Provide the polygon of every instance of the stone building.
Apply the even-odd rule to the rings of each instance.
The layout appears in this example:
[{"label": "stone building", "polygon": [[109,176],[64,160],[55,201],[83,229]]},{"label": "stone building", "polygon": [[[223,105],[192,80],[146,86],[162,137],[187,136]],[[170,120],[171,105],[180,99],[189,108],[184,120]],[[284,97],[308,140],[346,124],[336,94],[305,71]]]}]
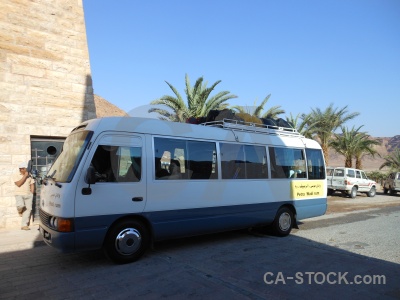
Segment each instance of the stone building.
[{"label": "stone building", "polygon": [[[15,207],[14,188],[10,178],[13,172],[17,172],[19,162],[31,160],[37,169],[42,170],[47,163],[51,163],[59,152],[63,141],[73,127],[85,120],[97,117],[94,100],[82,0],[0,0],[0,228],[16,228],[20,226],[20,220]],[[34,212],[37,220],[37,208]]]}]

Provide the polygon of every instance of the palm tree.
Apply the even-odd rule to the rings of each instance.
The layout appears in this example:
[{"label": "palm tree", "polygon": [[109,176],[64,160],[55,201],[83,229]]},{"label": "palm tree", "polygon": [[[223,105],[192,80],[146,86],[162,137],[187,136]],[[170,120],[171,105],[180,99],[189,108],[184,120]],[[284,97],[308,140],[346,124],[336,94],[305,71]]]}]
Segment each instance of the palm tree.
[{"label": "palm tree", "polygon": [[385,167],[389,167],[391,169],[396,170],[400,170],[400,150],[398,147],[396,150],[389,155],[388,155],[384,157],[385,161],[379,168],[380,170]]},{"label": "palm tree", "polygon": [[311,116],[307,114],[297,114],[295,118],[290,112],[290,116],[286,116],[286,121],[290,124],[292,124],[295,129],[301,134],[307,138],[312,138],[312,128],[316,125],[314,124],[310,124],[310,120]]},{"label": "palm tree", "polygon": [[377,182],[381,184],[382,185],[384,180],[386,179],[387,175],[387,174],[377,171],[371,171],[365,174],[369,177],[368,178],[372,179]]},{"label": "palm tree", "polygon": [[341,125],[342,134],[334,134],[334,139],[330,142],[329,146],[333,148],[337,152],[345,157],[345,167],[352,167],[352,162],[353,156],[356,160],[356,169],[362,169],[362,162],[361,160],[364,155],[367,154],[374,156],[377,152],[373,147],[375,145],[380,145],[379,141],[370,139],[370,136],[364,132],[359,131],[363,126],[363,125],[355,129],[354,125],[351,130],[349,130]]},{"label": "palm tree", "polygon": [[379,155],[377,151],[374,148],[375,145],[382,145],[380,144],[382,143],[377,140],[371,139],[370,135],[369,135],[365,133],[360,133],[360,137],[358,138],[357,139],[357,143],[355,146],[354,152],[354,156],[356,160],[356,166],[354,166],[358,169],[362,169],[362,158],[366,155],[370,155],[373,157],[377,154]]},{"label": "palm tree", "polygon": [[[264,109],[264,106],[268,101],[271,95],[270,93],[262,102],[258,107],[257,105],[252,115],[258,118],[270,118],[274,119],[278,117],[281,113],[282,114],[286,112],[280,107],[282,106],[274,106],[268,109],[265,113],[261,114]],[[242,106],[233,106],[232,109],[233,109],[240,113],[250,113]]]},{"label": "palm tree", "polygon": [[237,98],[237,96],[231,94],[227,91],[222,91],[211,97],[209,96],[214,89],[222,80],[217,81],[209,87],[207,87],[207,82],[203,83],[203,77],[199,77],[196,81],[193,87],[190,84],[189,76],[186,73],[185,78],[185,83],[186,87],[185,90],[187,105],[181,95],[173,85],[166,81],[166,82],[175,95],[175,96],[164,95],[164,96],[149,103],[152,105],[163,105],[169,108],[170,110],[159,108],[151,108],[148,112],[156,112],[160,114],[160,119],[178,122],[186,122],[187,119],[191,117],[201,117],[206,116],[212,110],[221,110],[228,107],[227,101],[230,99]]},{"label": "palm tree", "polygon": [[327,166],[329,163],[329,158],[328,154],[329,148],[329,143],[331,139],[333,132],[347,121],[350,120],[359,115],[359,112],[352,113],[348,113],[347,106],[340,109],[334,107],[332,102],[323,112],[320,108],[312,109],[308,123],[309,125],[313,125],[313,137],[319,141],[326,161]]},{"label": "palm tree", "polygon": [[334,139],[329,142],[329,146],[333,148],[337,152],[345,157],[345,167],[352,167],[352,159],[355,153],[355,145],[357,142],[357,135],[359,130],[362,126],[356,129],[354,127],[350,130],[342,126],[341,128],[342,132],[341,134],[334,134]]}]

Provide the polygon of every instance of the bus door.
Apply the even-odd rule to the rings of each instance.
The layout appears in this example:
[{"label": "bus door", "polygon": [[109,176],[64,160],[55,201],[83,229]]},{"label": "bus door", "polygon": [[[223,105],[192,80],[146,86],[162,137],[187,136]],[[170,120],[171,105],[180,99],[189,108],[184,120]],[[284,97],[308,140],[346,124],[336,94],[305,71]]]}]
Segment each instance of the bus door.
[{"label": "bus door", "polygon": [[[108,226],[107,222],[123,215],[141,213],[144,209],[146,201],[146,157],[143,152],[144,136],[140,135],[126,135],[106,134],[99,138],[91,148],[87,159],[76,191],[75,214],[79,225],[79,217],[87,223],[94,222],[93,226],[100,225]],[[88,185],[85,181],[85,174],[90,165],[95,169],[96,183],[91,185],[88,194]],[[98,216],[103,216],[100,218],[95,218]]]}]

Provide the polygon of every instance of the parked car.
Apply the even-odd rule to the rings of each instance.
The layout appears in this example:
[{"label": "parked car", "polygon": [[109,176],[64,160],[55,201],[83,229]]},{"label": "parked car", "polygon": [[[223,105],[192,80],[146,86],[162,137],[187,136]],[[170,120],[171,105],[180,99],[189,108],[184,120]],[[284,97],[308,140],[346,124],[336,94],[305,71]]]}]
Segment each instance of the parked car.
[{"label": "parked car", "polygon": [[376,193],[376,187],[377,185],[375,181],[368,178],[364,171],[358,169],[342,167],[327,167],[327,175],[328,195],[332,195],[335,191],[339,191],[348,196],[352,198],[356,197],[358,192],[364,193],[368,195],[368,197],[374,197]]},{"label": "parked car", "polygon": [[383,186],[384,194],[386,194],[389,192],[390,195],[394,195],[398,192],[400,191],[400,172],[393,172],[392,174],[391,172],[385,181]]}]

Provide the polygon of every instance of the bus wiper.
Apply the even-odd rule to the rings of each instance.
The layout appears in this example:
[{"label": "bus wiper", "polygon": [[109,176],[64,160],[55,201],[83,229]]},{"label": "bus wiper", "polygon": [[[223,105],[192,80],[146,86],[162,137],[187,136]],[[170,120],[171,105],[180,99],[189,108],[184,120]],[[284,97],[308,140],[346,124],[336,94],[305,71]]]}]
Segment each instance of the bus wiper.
[{"label": "bus wiper", "polygon": [[52,179],[54,182],[54,178],[53,176],[55,175],[56,171],[55,169],[51,175],[45,175],[42,181],[44,185],[47,185],[48,179]]},{"label": "bus wiper", "polygon": [[59,187],[60,189],[62,186],[62,185],[54,180],[54,176],[57,171],[58,170],[54,170],[54,171],[51,175],[47,176],[48,179],[52,179],[54,182],[55,186]]},{"label": "bus wiper", "polygon": [[56,170],[54,170],[54,172],[50,175],[46,175],[45,178],[48,178],[53,179],[56,172]]}]

